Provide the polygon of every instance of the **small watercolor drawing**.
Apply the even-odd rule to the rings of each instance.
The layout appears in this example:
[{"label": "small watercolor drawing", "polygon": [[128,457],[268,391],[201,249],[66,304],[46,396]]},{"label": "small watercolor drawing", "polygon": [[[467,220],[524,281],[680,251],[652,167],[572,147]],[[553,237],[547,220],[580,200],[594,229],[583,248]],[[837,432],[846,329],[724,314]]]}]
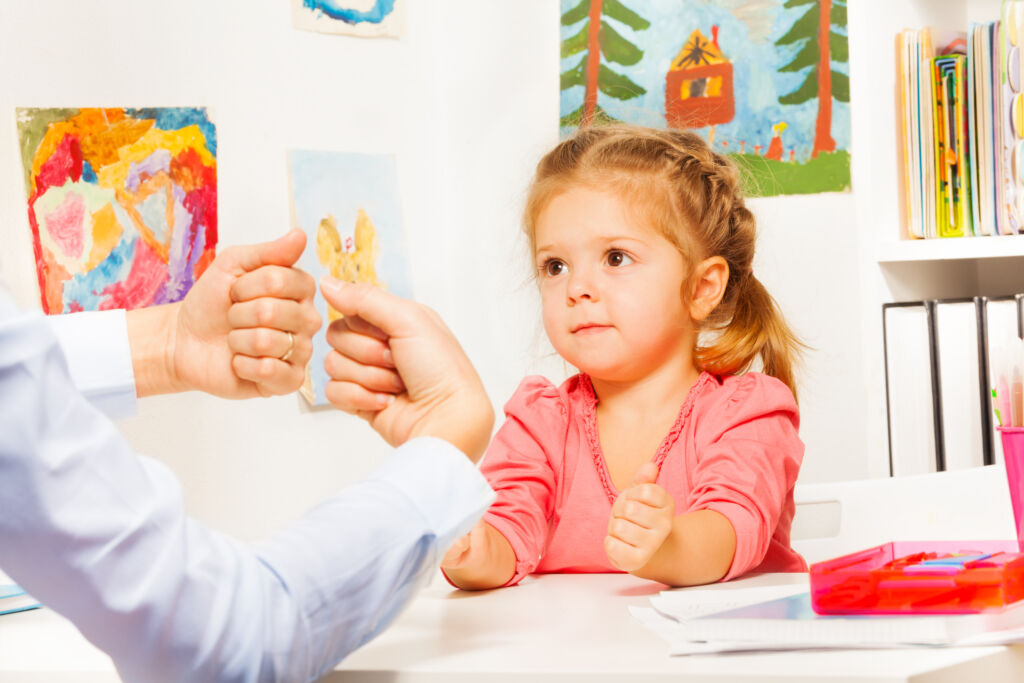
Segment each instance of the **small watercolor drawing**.
[{"label": "small watercolor drawing", "polygon": [[[307,248],[298,265],[317,279],[326,274],[348,282],[365,282],[405,297],[411,296],[398,190],[396,159],[391,155],[355,154],[326,151],[292,150],[288,154],[292,223],[307,234]],[[322,363],[328,351],[324,334],[314,337],[314,352],[306,372],[306,381],[300,393],[313,405],[325,405],[324,388],[328,380]],[[318,291],[315,296],[315,305],[327,323],[338,319],[341,315],[329,306]]]},{"label": "small watercolor drawing", "polygon": [[292,19],[294,27],[303,30],[340,35],[345,35],[368,38],[382,37],[397,38],[401,35],[404,24],[404,0],[292,0]]},{"label": "small watercolor drawing", "polygon": [[214,258],[217,239],[217,142],[215,128],[205,108],[163,108],[23,108],[16,111],[30,226],[43,311],[52,314],[90,310],[129,309],[180,301]]}]

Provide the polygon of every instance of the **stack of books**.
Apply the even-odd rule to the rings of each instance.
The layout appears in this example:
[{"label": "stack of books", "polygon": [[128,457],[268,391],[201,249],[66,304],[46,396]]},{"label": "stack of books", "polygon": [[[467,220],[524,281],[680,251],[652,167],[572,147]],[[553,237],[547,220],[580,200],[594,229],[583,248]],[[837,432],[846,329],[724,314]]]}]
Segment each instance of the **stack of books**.
[{"label": "stack of books", "polygon": [[0,615],[15,613],[35,609],[41,607],[41,604],[29,595],[24,592],[20,587],[14,584],[0,584]]},{"label": "stack of books", "polygon": [[910,238],[925,238],[1015,234],[1024,231],[1024,97],[1021,93],[1021,75],[1024,68],[1024,0],[1005,0],[999,22],[972,23],[966,33],[939,33],[930,29],[904,30],[897,36],[898,106],[901,132],[900,159],[904,234]]}]

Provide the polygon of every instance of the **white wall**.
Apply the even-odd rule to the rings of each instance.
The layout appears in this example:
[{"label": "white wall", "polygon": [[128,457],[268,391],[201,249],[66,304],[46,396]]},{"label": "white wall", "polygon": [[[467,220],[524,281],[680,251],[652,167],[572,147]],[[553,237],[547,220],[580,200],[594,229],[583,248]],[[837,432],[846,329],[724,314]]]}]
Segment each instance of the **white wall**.
[{"label": "white wall", "polygon": [[[154,4],[123,0],[0,3],[0,270],[25,306],[39,306],[14,121],[15,106],[115,106],[204,105],[213,108],[218,134],[220,245],[269,240],[289,226],[285,154],[289,147],[398,153],[405,230],[412,246],[413,285],[420,299],[440,310],[475,361],[498,410],[525,373],[542,371],[559,380],[566,372],[545,341],[518,227],[522,197],[536,158],[557,141],[559,4],[553,0],[501,2],[414,0],[408,3],[407,32],[400,41],[341,38],[292,30],[287,1],[218,2],[181,0],[162,15]],[[865,149],[886,143],[865,114],[878,84],[855,61],[892,39],[873,28],[867,8],[850,8],[852,60],[854,193],[752,200],[762,231],[755,268],[809,345],[801,391],[802,435],[807,445],[803,481],[855,478],[867,475],[878,434],[868,432],[868,414],[876,379],[865,377],[866,317],[863,283],[876,273],[866,263],[867,244],[856,217],[864,208]],[[189,510],[223,529],[250,539],[265,535],[335,489],[367,472],[388,450],[362,422],[332,411],[304,412],[297,396],[235,403],[189,394],[143,400],[139,416],[121,425],[136,448],[168,462],[182,477]]]}]

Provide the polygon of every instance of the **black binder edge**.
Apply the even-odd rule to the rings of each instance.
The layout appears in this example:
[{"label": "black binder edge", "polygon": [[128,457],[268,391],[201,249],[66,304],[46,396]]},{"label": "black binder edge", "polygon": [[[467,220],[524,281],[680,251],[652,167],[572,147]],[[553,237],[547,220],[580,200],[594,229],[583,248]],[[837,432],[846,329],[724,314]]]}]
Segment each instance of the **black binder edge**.
[{"label": "black binder edge", "polygon": [[992,439],[994,406],[991,399],[991,389],[995,383],[989,372],[990,360],[988,356],[988,333],[987,302],[992,301],[1015,301],[1017,314],[1017,333],[1019,338],[1024,339],[1024,294],[975,297],[981,301],[981,317],[979,321],[980,339],[979,359],[983,353],[985,357],[982,380],[983,404],[985,413],[982,417],[983,423],[989,425],[985,437],[984,465],[995,465],[995,444]]},{"label": "black binder edge", "polygon": [[1013,298],[1015,299],[1017,310],[1017,332],[1018,338],[1024,340],[1024,294],[1016,294]]},{"label": "black binder edge", "polygon": [[995,465],[994,448],[992,437],[993,428],[989,370],[988,345],[987,305],[988,297],[974,297],[978,329],[978,347],[980,396],[983,457],[983,465]]},{"label": "black binder edge", "polygon": [[886,312],[889,308],[912,307],[924,307],[929,341],[929,362],[932,396],[932,417],[934,433],[934,452],[937,471],[945,471],[940,384],[937,363],[937,336],[935,326],[935,300],[882,303],[883,360],[885,379],[886,415],[888,448],[889,460],[889,475],[894,477],[894,463],[892,443],[891,407],[890,386],[888,368],[888,338],[886,320]]},{"label": "black binder edge", "polygon": [[929,360],[931,381],[936,471],[941,472],[946,471],[946,461],[944,449],[944,437],[941,386],[941,380],[938,370],[939,346],[936,324],[937,310],[936,311],[937,300],[925,300],[924,303],[928,328],[929,346]]},{"label": "black binder edge", "polygon": [[[952,298],[929,300],[933,307],[934,314],[930,321],[930,333],[936,337],[933,347],[933,390],[940,392],[941,386],[938,370],[939,347],[935,322],[938,312],[938,304],[973,302],[975,306],[977,330],[980,407],[980,425],[982,432],[982,447],[983,465],[995,464],[995,453],[992,438],[993,427],[992,422],[991,381],[989,376],[988,341],[987,311],[986,302],[990,300],[1007,300],[1016,298],[1018,333],[1024,339],[1024,294],[993,297],[977,296],[970,298]],[[942,415],[941,392],[937,404],[937,434],[942,431]],[[940,462],[944,466],[937,471],[945,471],[944,432],[941,461],[937,449],[936,458],[937,466]]]}]

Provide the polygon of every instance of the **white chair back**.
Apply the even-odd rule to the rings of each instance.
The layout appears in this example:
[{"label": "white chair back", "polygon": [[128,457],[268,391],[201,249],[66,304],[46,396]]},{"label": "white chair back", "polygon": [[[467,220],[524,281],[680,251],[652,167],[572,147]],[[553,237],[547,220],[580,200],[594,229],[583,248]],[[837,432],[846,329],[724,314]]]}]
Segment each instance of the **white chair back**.
[{"label": "white chair back", "polygon": [[810,564],[891,541],[936,540],[1008,540],[1017,538],[1004,467],[1000,465],[987,466],[932,474],[854,481],[798,484],[794,491],[796,510],[792,531],[792,545]]}]

